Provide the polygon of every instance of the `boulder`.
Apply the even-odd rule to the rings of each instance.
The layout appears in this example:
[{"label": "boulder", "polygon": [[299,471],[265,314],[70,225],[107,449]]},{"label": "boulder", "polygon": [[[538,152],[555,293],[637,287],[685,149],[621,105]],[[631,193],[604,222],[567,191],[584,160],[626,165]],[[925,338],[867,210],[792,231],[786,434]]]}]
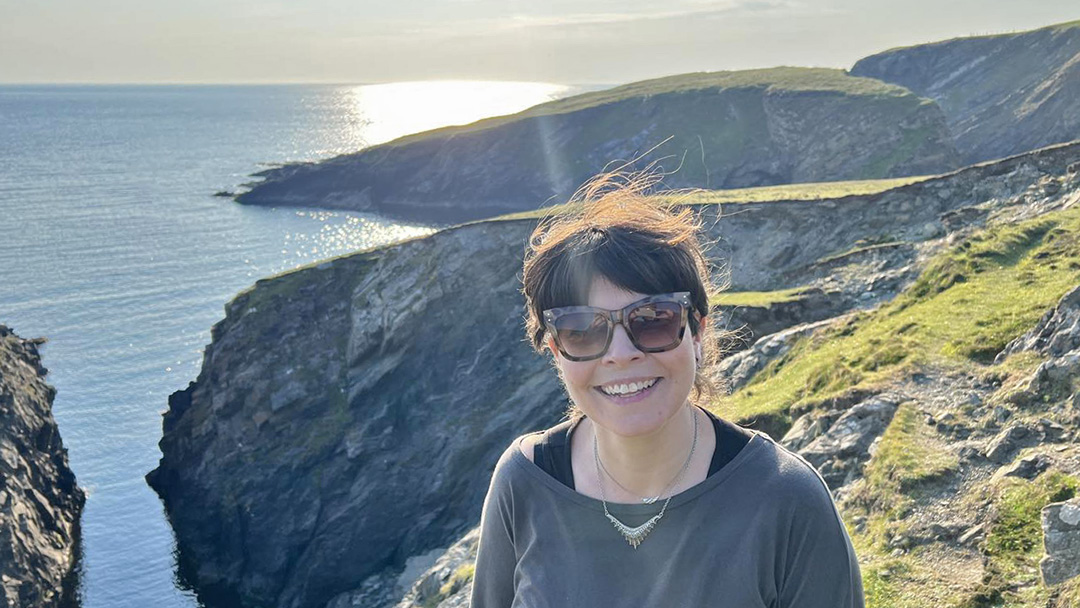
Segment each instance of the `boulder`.
[{"label": "boulder", "polygon": [[[869,459],[869,447],[886,429],[903,398],[897,394],[883,393],[872,397],[853,406],[845,412],[822,433],[797,452],[816,467],[831,489],[835,490],[851,481],[859,474],[862,463]],[[802,441],[802,437],[796,436],[789,438],[793,446]]]},{"label": "boulder", "polygon": [[1069,501],[1050,504],[1043,508],[1041,514],[1045,553],[1040,563],[1040,567],[1044,583],[1049,586],[1062,583],[1080,574],[1080,497]]},{"label": "boulder", "polygon": [[1012,476],[1030,480],[1033,479],[1049,467],[1050,463],[1050,458],[1043,454],[1037,454],[1022,459],[1002,472],[1003,476]]},{"label": "boulder", "polygon": [[1053,308],[1047,311],[1035,327],[1009,342],[1006,346],[995,358],[995,364],[999,364],[1010,354],[1023,351],[1032,351],[1055,358],[1064,356],[1071,351],[1080,348],[1080,286],[1077,286],[1064,295]]},{"label": "boulder", "polygon": [[805,323],[767,335],[756,342],[748,349],[725,358],[718,365],[718,373],[725,379],[728,390],[732,392],[741,388],[772,361],[786,354],[797,341],[823,328],[837,323],[839,319],[828,319],[810,323]]},{"label": "boulder", "polygon": [[990,441],[984,453],[985,457],[991,461],[1000,464],[1007,464],[1022,446],[1020,442],[1034,435],[1026,426],[1019,424],[1014,424],[1004,430]]}]

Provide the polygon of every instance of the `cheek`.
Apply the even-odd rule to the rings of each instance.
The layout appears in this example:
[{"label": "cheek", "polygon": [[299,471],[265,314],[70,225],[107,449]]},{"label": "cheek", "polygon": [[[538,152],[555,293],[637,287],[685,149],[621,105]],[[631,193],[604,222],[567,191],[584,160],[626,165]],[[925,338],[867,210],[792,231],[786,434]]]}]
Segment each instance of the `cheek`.
[{"label": "cheek", "polygon": [[572,362],[560,358],[557,365],[559,376],[564,385],[568,390],[581,391],[587,390],[591,386],[592,370],[592,366],[586,363]]}]

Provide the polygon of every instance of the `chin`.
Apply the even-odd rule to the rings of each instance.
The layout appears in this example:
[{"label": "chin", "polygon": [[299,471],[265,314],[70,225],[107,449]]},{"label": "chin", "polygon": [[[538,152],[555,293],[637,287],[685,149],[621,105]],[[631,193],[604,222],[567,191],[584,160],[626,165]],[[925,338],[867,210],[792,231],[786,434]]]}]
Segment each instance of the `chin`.
[{"label": "chin", "polygon": [[669,405],[675,402],[669,395],[657,394],[648,399],[619,403],[617,399],[611,399],[592,388],[589,406],[581,408],[590,419],[600,426],[611,432],[624,437],[644,436],[659,431],[680,409],[681,405],[685,403],[685,398],[677,401],[680,405]]}]

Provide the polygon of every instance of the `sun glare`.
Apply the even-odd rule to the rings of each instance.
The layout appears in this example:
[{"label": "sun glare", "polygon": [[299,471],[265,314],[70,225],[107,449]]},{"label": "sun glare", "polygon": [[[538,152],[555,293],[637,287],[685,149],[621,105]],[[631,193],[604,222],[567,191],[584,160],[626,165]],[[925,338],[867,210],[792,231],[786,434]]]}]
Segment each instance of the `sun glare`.
[{"label": "sun glare", "polygon": [[351,92],[355,106],[364,116],[357,123],[363,127],[359,138],[367,145],[382,143],[409,134],[449,125],[467,124],[485,117],[512,114],[542,102],[563,96],[571,87],[550,83],[493,81],[418,81],[356,86]]}]

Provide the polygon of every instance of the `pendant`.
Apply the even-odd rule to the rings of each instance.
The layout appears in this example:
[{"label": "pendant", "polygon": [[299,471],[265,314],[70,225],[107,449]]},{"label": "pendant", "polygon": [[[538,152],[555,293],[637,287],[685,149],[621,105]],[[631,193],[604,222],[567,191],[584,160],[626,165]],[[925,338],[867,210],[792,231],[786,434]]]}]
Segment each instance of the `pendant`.
[{"label": "pendant", "polygon": [[614,526],[625,538],[632,548],[636,549],[638,546],[651,531],[664,513],[661,512],[637,527],[629,527],[608,512],[607,516]]}]

